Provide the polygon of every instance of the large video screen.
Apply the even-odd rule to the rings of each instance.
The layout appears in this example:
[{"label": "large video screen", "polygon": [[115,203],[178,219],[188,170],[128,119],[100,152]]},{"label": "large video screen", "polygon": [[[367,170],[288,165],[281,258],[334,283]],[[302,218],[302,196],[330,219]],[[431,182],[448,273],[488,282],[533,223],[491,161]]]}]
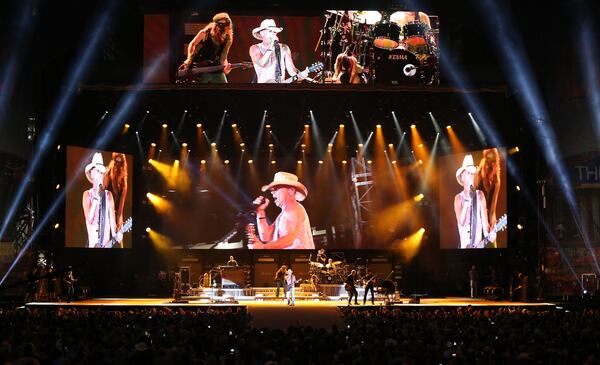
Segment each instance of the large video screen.
[{"label": "large video screen", "polygon": [[482,150],[439,157],[439,165],[440,248],[448,249],[507,248],[507,241],[506,227],[507,223],[506,166],[506,150],[502,148],[492,148]]},{"label": "large video screen", "polygon": [[288,84],[292,83],[319,84],[439,85],[439,38],[440,24],[437,16],[419,11],[396,11],[388,10],[374,11],[338,9],[305,15],[284,16],[271,14],[250,15],[233,12],[193,12],[176,15],[147,14],[145,18],[145,64],[150,65],[155,57],[163,52],[165,47],[173,50],[169,62],[169,68],[158,71],[162,76],[152,76],[158,82],[170,81],[180,85],[211,83],[231,83]]},{"label": "large video screen", "polygon": [[66,200],[65,235],[65,246],[83,248],[131,248],[132,242],[131,234],[132,222],[132,173],[133,159],[131,155],[117,152],[101,151],[71,146],[67,146],[66,180],[73,182],[67,193]]}]

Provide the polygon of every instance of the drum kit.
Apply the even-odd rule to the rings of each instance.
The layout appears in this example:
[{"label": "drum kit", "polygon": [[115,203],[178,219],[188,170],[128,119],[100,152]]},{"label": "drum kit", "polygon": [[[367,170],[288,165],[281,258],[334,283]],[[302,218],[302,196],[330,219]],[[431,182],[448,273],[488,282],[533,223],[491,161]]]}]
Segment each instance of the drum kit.
[{"label": "drum kit", "polygon": [[334,71],[336,57],[342,53],[354,57],[362,68],[365,76],[363,80],[369,83],[405,85],[439,85],[439,66],[438,29],[431,29],[429,17],[423,12],[398,12],[390,13],[374,11],[351,11],[327,10],[325,16],[325,21],[319,42],[322,52],[321,56],[327,70],[326,75],[330,81]]},{"label": "drum kit", "polygon": [[309,262],[310,266],[309,270],[310,276],[315,275],[319,278],[320,283],[325,283],[332,284],[343,283],[348,275],[350,274],[351,269],[350,265],[346,264],[342,261],[334,261],[330,263],[324,264],[320,262],[312,261]]}]

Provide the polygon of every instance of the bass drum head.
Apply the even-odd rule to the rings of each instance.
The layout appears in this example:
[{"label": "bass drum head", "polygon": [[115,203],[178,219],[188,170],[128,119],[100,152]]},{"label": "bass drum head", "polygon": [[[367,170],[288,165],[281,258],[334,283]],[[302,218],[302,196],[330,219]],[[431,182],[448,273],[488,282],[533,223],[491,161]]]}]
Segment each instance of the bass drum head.
[{"label": "bass drum head", "polygon": [[375,73],[375,83],[382,84],[405,85],[414,85],[419,83],[420,79],[420,63],[416,55],[404,49],[399,48],[389,51],[381,51],[376,53],[376,61],[374,69]]}]

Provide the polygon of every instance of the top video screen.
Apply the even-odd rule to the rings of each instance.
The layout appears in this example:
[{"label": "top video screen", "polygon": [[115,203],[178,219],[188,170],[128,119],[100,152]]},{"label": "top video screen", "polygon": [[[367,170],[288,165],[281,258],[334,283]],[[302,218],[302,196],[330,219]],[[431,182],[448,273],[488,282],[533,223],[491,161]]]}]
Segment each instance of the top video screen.
[{"label": "top video screen", "polygon": [[[168,16],[170,35],[169,48],[173,50],[170,61],[169,80],[180,85],[213,83],[306,84],[401,85],[422,86],[439,84],[439,17],[419,11],[382,11],[328,10],[320,14],[298,16],[254,15],[237,14],[230,12],[199,12]],[[165,18],[146,15],[146,34],[156,34],[159,29],[164,29]],[[152,61],[148,58],[154,53],[145,44],[146,65]]]}]

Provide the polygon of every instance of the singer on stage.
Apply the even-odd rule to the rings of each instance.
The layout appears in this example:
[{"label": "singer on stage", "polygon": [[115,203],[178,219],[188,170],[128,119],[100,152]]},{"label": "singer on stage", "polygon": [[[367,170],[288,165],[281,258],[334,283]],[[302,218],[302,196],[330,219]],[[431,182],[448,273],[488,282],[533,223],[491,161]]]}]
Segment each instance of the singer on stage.
[{"label": "singer on stage", "polygon": [[298,179],[296,175],[285,172],[276,172],[273,182],[262,187],[262,192],[269,190],[277,207],[281,208],[281,212],[271,225],[267,220],[265,210],[271,201],[267,198],[260,196],[255,199],[258,234],[258,238],[253,232],[249,232],[250,238],[253,243],[247,245],[249,249],[315,249],[309,219],[305,209],[299,202],[304,200],[308,193],[306,188]]},{"label": "singer on stage", "polygon": [[107,170],[104,165],[101,153],[94,153],[91,163],[85,166],[85,174],[92,187],[84,192],[82,202],[88,235],[88,247],[93,248],[111,248],[114,244],[108,244],[112,241],[111,236],[115,238],[116,244],[113,246],[122,248],[122,241],[123,237],[122,233],[117,231],[115,215],[115,206],[112,193],[104,188],[102,184],[104,176]]},{"label": "singer on stage", "polygon": [[281,32],[283,28],[277,27],[273,19],[264,19],[259,26],[252,31],[252,35],[263,43],[252,45],[249,50],[249,53],[253,63],[257,78],[257,83],[280,83],[286,79],[285,74],[286,69],[290,76],[294,77],[298,80],[304,80],[308,75],[308,70],[299,73],[293,62],[290,49],[288,45],[279,43],[277,33]]},{"label": "singer on stage", "polygon": [[462,192],[456,195],[454,201],[454,206],[460,239],[460,248],[483,248],[483,237],[489,237],[491,241],[495,241],[495,232],[489,229],[486,201],[484,193],[480,190],[475,190],[474,185],[474,177],[477,172],[477,168],[474,164],[472,155],[466,155],[463,160],[462,165],[456,172],[456,178],[458,182],[463,188]]}]

